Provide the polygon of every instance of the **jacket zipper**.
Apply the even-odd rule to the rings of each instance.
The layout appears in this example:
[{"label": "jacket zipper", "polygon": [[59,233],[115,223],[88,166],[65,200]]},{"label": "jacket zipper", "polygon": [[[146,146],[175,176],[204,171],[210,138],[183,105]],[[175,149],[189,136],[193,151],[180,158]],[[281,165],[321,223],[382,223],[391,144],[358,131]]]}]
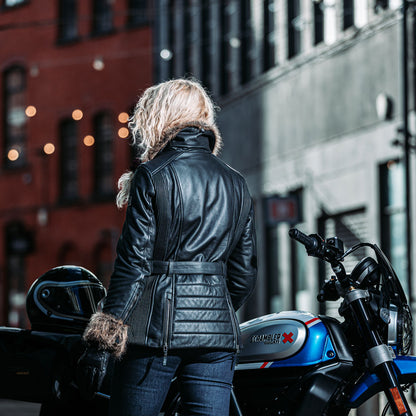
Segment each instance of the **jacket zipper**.
[{"label": "jacket zipper", "polygon": [[236,321],[235,312],[232,306],[229,294],[227,289],[226,295],[227,303],[228,304],[231,316],[231,320],[233,328],[234,336],[234,345],[236,349],[236,353],[238,354],[240,350],[240,348],[238,340],[239,336],[239,332],[237,328],[238,327],[238,323]]},{"label": "jacket zipper", "polygon": [[167,362],[167,358],[169,345],[168,346],[169,340],[169,331],[171,316],[171,311],[172,295],[170,292],[166,293],[166,307],[164,313],[163,335],[163,366],[166,366]]},{"label": "jacket zipper", "polygon": [[151,293],[151,300],[149,308],[149,311],[146,324],[145,339],[145,345],[147,345],[149,332],[149,328],[151,323],[151,318],[153,310],[156,288],[158,284],[160,276],[159,275],[153,283],[153,285]]}]

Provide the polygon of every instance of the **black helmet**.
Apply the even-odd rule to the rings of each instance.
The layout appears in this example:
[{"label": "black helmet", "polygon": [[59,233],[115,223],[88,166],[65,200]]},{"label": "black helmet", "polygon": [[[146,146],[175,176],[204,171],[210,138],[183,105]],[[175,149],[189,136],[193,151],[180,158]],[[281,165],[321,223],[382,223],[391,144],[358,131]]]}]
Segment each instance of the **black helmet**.
[{"label": "black helmet", "polygon": [[92,314],[97,311],[98,304],[106,296],[106,290],[97,277],[85,268],[77,266],[60,266],[50,270],[38,278],[32,285],[27,295],[26,302],[27,313],[33,330],[45,331],[79,333],[83,332]]}]

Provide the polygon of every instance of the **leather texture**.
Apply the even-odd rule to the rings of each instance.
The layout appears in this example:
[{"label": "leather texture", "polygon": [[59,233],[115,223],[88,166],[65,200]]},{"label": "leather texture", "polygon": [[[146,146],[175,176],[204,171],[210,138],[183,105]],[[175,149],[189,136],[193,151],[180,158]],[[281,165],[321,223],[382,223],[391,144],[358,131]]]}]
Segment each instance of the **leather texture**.
[{"label": "leather texture", "polygon": [[94,398],[96,391],[97,393],[100,389],[107,371],[111,353],[107,351],[96,348],[89,345],[79,359],[77,365],[77,382],[81,393],[84,399],[90,400]]},{"label": "leather texture", "polygon": [[[235,312],[247,299],[254,287],[257,274],[257,264],[254,217],[252,201],[244,178],[237,172],[211,153],[215,142],[213,133],[197,127],[186,127],[178,133],[154,159],[139,166],[134,174],[125,222],[118,244],[115,266],[103,311],[120,319],[129,325],[128,343],[166,349],[171,348],[209,348],[239,350],[239,328]],[[194,262],[218,264],[206,273],[200,268],[191,266]],[[171,262],[172,267],[165,266]]]}]

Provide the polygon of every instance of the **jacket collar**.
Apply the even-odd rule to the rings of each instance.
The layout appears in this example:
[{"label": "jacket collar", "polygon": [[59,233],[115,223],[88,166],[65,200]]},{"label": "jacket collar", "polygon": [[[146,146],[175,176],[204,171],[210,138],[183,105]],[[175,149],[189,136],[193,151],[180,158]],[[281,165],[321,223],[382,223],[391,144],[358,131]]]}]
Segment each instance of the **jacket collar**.
[{"label": "jacket collar", "polygon": [[169,142],[166,147],[167,148],[179,149],[188,150],[201,150],[211,152],[215,149],[215,136],[213,132],[202,127],[191,126],[187,126],[179,131]]},{"label": "jacket collar", "polygon": [[222,138],[220,132],[215,124],[210,125],[196,121],[178,125],[166,131],[159,143],[150,150],[147,154],[147,158],[140,161],[145,162],[154,158],[159,153],[165,149],[172,148],[180,148],[197,149],[201,148],[209,151],[217,156],[222,146]]}]

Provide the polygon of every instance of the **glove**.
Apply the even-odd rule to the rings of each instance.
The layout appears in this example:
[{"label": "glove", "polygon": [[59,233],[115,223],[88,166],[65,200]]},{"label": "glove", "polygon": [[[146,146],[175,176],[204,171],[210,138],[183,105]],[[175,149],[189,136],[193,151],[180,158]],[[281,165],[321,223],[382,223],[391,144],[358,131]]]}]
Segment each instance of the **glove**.
[{"label": "glove", "polygon": [[103,381],[106,374],[107,369],[110,357],[110,351],[102,350],[89,345],[79,359],[77,365],[77,381],[81,396],[85,399],[90,400],[94,398],[96,392],[100,390]]}]

